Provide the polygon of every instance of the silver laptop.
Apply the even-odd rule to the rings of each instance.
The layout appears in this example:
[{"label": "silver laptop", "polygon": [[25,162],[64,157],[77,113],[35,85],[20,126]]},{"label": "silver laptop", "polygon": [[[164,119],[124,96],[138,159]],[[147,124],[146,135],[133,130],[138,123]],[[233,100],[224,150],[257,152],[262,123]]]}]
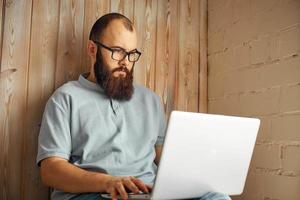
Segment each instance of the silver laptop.
[{"label": "silver laptop", "polygon": [[[245,183],[260,123],[260,119],[209,114],[173,111],[170,116],[169,122],[159,167],[151,195],[149,194],[130,194],[128,199],[184,199],[200,197],[208,192],[217,192],[232,195],[238,195],[242,193],[244,188]],[[109,195],[105,196],[109,198]]]}]

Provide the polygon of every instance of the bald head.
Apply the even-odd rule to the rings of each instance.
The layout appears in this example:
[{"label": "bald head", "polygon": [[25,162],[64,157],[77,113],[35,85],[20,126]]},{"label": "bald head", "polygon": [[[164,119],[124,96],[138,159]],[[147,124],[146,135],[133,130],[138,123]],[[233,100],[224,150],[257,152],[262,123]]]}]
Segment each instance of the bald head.
[{"label": "bald head", "polygon": [[95,41],[100,41],[103,36],[105,30],[108,26],[112,25],[113,22],[120,22],[116,25],[120,26],[120,25],[128,31],[132,32],[134,31],[134,27],[132,22],[125,16],[121,14],[117,13],[110,13],[105,15],[104,15],[97,20],[94,24],[90,32],[89,39]]}]

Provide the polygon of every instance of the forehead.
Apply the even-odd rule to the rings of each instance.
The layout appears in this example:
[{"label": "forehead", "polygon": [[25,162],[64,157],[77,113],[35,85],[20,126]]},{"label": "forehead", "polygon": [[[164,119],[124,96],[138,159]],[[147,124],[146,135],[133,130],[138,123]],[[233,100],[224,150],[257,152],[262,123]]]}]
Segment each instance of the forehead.
[{"label": "forehead", "polygon": [[113,46],[118,46],[123,48],[128,51],[129,51],[133,50],[137,48],[137,38],[135,29],[132,31],[126,29],[121,20],[113,20],[107,27],[104,31],[102,36],[101,38],[101,42],[108,46],[112,47]]}]

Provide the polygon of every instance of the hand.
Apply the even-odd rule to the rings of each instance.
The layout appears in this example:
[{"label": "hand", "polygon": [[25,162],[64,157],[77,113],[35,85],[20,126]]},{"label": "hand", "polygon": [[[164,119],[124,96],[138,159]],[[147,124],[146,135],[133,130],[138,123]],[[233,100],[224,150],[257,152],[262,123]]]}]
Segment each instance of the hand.
[{"label": "hand", "polygon": [[123,200],[128,199],[127,191],[132,192],[136,194],[140,193],[140,191],[144,192],[145,193],[150,193],[148,192],[152,190],[151,186],[147,185],[140,180],[136,178],[132,177],[119,177],[111,176],[111,177],[108,181],[106,187],[106,192],[109,193],[110,193],[112,200],[117,200],[117,195],[120,194]]}]

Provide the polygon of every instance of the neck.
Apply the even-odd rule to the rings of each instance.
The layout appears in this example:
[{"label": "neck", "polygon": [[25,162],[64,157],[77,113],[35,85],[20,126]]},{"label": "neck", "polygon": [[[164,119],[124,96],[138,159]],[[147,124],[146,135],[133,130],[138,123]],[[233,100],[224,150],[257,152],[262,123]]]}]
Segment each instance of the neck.
[{"label": "neck", "polygon": [[92,82],[97,83],[94,73],[91,72],[93,71],[90,71],[89,76],[88,75],[87,79]]}]

